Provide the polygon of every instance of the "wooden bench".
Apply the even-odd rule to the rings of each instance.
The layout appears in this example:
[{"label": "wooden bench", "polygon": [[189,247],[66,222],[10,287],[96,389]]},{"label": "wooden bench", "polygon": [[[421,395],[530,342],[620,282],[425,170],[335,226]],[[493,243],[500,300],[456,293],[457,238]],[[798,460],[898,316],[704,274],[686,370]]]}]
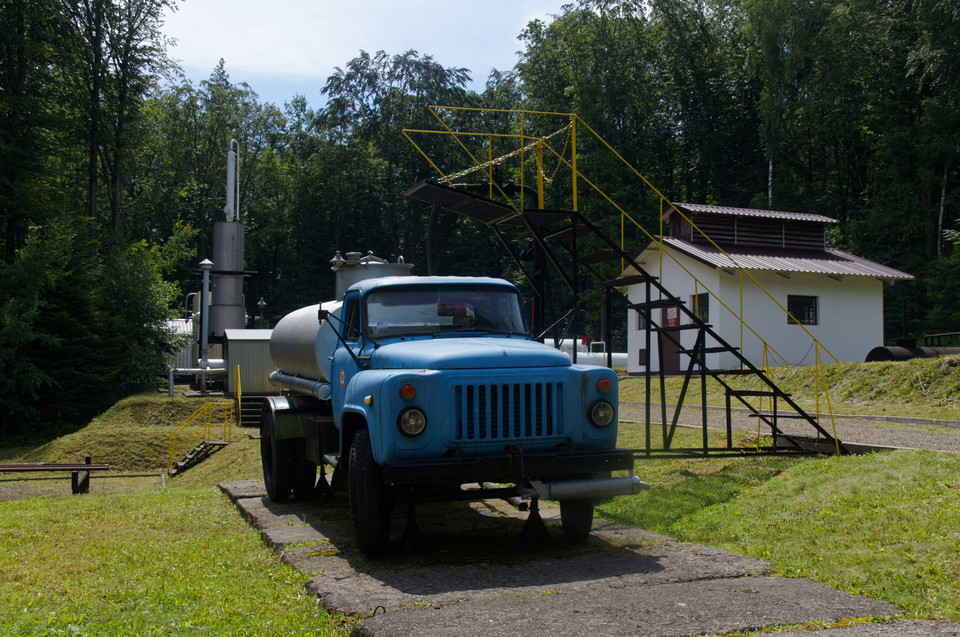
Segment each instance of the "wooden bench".
[{"label": "wooden bench", "polygon": [[27,472],[46,472],[67,471],[71,472],[71,486],[73,494],[85,494],[89,492],[90,471],[110,470],[110,464],[91,464],[91,457],[86,457],[84,463],[0,463],[0,473]]}]

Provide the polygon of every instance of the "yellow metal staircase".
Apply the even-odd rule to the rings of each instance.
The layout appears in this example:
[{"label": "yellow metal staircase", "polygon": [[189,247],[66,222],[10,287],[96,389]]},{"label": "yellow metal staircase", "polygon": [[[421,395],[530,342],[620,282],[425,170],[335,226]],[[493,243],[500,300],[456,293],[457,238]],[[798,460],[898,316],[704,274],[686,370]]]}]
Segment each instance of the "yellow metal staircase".
[{"label": "yellow metal staircase", "polygon": [[[749,453],[751,449],[735,449],[730,425],[732,404],[742,405],[772,436],[771,452],[804,452],[810,449],[799,436],[784,431],[780,422],[793,419],[810,425],[819,452],[827,442],[837,454],[845,451],[835,434],[820,425],[821,396],[828,411],[830,404],[822,356],[837,359],[797,320],[815,350],[818,383],[816,413],[807,413],[769,377],[767,351],[788,366],[786,359],[747,323],[743,315],[743,281],[756,285],[773,304],[771,311],[789,312],[745,269],[711,239],[710,244],[730,260],[729,270],[737,272],[740,290],[739,312],[732,308],[738,301],[724,301],[681,264],[664,242],[663,211],[668,206],[705,237],[706,233],[664,196],[645,177],[575,114],[514,111],[435,106],[430,108],[441,128],[433,130],[405,130],[404,134],[440,176],[412,186],[407,195],[482,223],[494,232],[534,288],[537,305],[546,306],[546,290],[536,273],[551,264],[571,294],[573,311],[580,309],[581,268],[594,275],[608,294],[627,285],[644,285],[646,298],[629,306],[645,318],[647,352],[651,352],[651,333],[656,333],[661,351],[664,342],[676,344],[678,353],[688,358],[680,398],[671,417],[667,412],[662,366],[660,373],[662,446],[657,451],[684,453]],[[660,258],[670,258],[696,282],[697,289],[711,296],[740,322],[740,347],[726,341],[681,300],[667,290],[656,276],[639,264],[628,250],[627,228],[633,228],[659,247]],[[660,232],[651,233],[597,184],[611,178],[608,162],[605,173],[592,178],[578,153],[578,146],[611,153],[629,178],[635,179],[660,207]],[[697,449],[672,449],[673,437],[691,380],[699,379],[703,425],[703,446]],[[727,440],[722,448],[711,448],[707,435],[706,381],[720,382],[726,398]],[[444,171],[416,140],[435,135],[447,136],[472,164],[465,170]],[[508,239],[511,226],[524,228],[542,256],[530,269]],[[570,210],[544,210],[547,188],[554,183],[570,186],[563,198],[572,205]],[[758,367],[741,354],[745,329],[764,344],[764,361]],[[651,373],[646,365],[646,411],[647,445],[635,451],[646,456],[652,453]],[[737,369],[709,369],[706,363],[708,353],[729,352],[740,362]],[[665,306],[677,307],[682,319],[675,324],[661,324],[653,310]],[[598,214],[603,208],[617,211],[620,241],[607,236],[613,220]],[[462,128],[478,121],[491,122],[498,116],[502,120],[493,133]],[[697,332],[694,347],[682,347],[678,333],[687,329]],[[584,191],[591,193],[593,214],[589,217],[579,210]],[[606,276],[598,265],[608,260],[620,261],[618,272]],[[585,240],[583,236],[600,249],[585,255],[579,254]],[[738,378],[759,378],[761,388],[745,386]],[[471,173],[480,178],[477,184],[460,183]],[[551,249],[551,242],[566,251],[566,257]],[[548,123],[560,121],[555,131]],[[623,178],[614,185],[623,190]],[[562,147],[553,142],[562,136]]]},{"label": "yellow metal staircase", "polygon": [[205,402],[168,436],[168,472],[172,477],[179,474],[205,459],[231,442],[234,419],[234,402]]}]

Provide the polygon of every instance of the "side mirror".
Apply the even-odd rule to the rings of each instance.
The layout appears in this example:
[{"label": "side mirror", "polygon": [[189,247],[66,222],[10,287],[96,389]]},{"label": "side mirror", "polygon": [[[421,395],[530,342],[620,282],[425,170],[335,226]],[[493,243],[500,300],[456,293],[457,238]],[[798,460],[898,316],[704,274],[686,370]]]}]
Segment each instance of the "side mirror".
[{"label": "side mirror", "polygon": [[323,321],[328,319],[329,315],[329,311],[321,308],[318,311],[318,321],[322,322]]}]

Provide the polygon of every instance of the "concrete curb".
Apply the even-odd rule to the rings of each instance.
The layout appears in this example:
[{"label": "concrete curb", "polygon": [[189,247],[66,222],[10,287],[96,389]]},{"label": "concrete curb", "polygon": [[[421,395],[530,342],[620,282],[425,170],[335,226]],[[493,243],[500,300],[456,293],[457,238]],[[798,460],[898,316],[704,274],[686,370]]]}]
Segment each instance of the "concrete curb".
[{"label": "concrete curb", "polygon": [[[567,636],[694,635],[754,630],[775,625],[893,615],[897,608],[887,603],[842,592],[814,582],[771,576],[768,563],[719,549],[680,542],[668,537],[596,519],[590,541],[580,547],[522,545],[515,537],[523,516],[496,500],[453,509],[440,507],[418,514],[427,548],[419,553],[405,553],[400,549],[383,561],[371,561],[355,551],[343,503],[270,502],[258,481],[225,482],[219,486],[281,558],[310,577],[305,586],[328,610],[366,618],[352,632],[357,636],[386,637],[414,634],[493,637],[521,634],[562,634]],[[943,622],[898,622],[812,632],[831,637],[884,637],[888,635],[960,635],[960,625]],[[544,518],[549,520],[558,510],[544,507]],[[488,559],[490,546],[496,547],[495,559]]]}]

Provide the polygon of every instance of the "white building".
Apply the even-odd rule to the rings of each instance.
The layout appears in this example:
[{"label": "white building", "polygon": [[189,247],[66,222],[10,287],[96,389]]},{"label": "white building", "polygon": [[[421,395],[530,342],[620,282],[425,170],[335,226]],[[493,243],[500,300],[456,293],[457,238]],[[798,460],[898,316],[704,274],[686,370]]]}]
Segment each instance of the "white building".
[{"label": "white building", "polygon": [[[682,214],[671,208],[664,214],[664,226],[670,229],[661,242],[649,241],[635,261],[714,330],[728,344],[739,349],[754,365],[762,365],[766,348],[769,366],[814,365],[818,348],[823,362],[862,361],[873,347],[883,344],[883,284],[913,276],[825,245],[825,229],[834,219],[819,215],[690,204],[674,204]],[[691,329],[666,332],[652,329],[649,352],[642,312],[631,308],[628,335],[628,372],[643,373],[649,360],[650,371],[660,371],[658,337],[663,340],[663,363],[666,374],[686,370],[691,358],[678,350],[693,348],[699,330]],[[673,326],[691,322],[682,311],[670,306],[650,309],[654,326]],[[707,369],[731,369],[740,367],[735,353],[707,351]],[[646,302],[646,284],[639,283],[625,289],[631,304]],[[717,341],[707,336],[705,348],[716,348]],[[625,276],[637,273],[628,267]]]}]

